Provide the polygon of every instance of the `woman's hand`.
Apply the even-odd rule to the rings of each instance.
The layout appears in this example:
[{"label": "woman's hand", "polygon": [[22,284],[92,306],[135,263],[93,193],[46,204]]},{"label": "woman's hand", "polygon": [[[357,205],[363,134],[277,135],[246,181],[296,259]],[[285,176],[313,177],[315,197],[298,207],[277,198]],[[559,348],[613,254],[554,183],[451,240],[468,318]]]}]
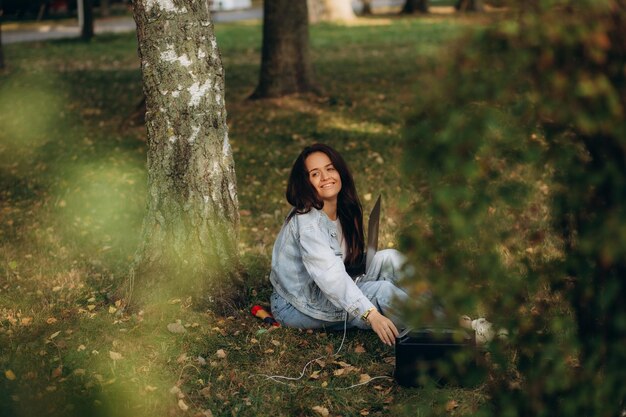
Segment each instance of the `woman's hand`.
[{"label": "woman's hand", "polygon": [[384,344],[391,346],[395,344],[395,339],[399,333],[396,327],[391,320],[384,316],[377,310],[373,310],[368,316],[368,320],[372,328],[379,337]]}]

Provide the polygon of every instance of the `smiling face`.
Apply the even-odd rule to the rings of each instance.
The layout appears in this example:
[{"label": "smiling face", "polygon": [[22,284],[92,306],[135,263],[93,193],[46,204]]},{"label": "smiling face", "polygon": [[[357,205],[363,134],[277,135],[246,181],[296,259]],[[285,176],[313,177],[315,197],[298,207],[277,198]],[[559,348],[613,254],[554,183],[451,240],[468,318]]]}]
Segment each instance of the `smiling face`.
[{"label": "smiling face", "polygon": [[307,157],[305,161],[305,166],[309,176],[309,181],[313,186],[321,200],[325,202],[332,202],[336,203],[338,195],[342,187],[341,177],[328,156],[322,152],[314,152]]}]

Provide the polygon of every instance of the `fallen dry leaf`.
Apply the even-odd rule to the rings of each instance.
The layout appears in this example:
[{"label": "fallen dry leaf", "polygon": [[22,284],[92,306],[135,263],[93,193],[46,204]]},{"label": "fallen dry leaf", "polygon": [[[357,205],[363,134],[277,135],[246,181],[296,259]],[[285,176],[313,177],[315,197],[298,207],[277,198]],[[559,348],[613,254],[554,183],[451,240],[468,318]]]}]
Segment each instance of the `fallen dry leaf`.
[{"label": "fallen dry leaf", "polygon": [[171,323],[167,325],[167,329],[171,332],[177,334],[185,333],[187,331],[183,325],[182,326],[181,320],[177,320],[175,323]]},{"label": "fallen dry leaf", "polygon": [[206,386],[199,391],[201,395],[205,398],[210,398],[211,396],[211,391],[210,386]]},{"label": "fallen dry leaf", "polygon": [[454,400],[450,400],[446,403],[445,410],[446,408],[446,412],[450,412],[457,408],[458,406],[458,402]]},{"label": "fallen dry leaf", "polygon": [[123,358],[122,354],[113,351],[109,351],[109,357],[113,360],[115,361],[123,359]]},{"label": "fallen dry leaf", "polygon": [[354,350],[355,353],[365,353],[366,351],[363,345],[357,345]]},{"label": "fallen dry leaf", "polygon": [[317,370],[313,372],[309,375],[310,380],[311,379],[319,379],[320,375],[320,371],[319,370]]},{"label": "fallen dry leaf", "polygon": [[227,356],[226,352],[222,349],[220,349],[216,351],[216,353],[217,357],[221,359],[225,359]]},{"label": "fallen dry leaf", "polygon": [[315,406],[311,408],[313,409],[312,410],[323,417],[325,417],[329,416],[329,411],[326,407],[320,406]]},{"label": "fallen dry leaf", "polygon": [[371,380],[372,378],[367,374],[361,374],[360,376],[359,383],[365,383]]},{"label": "fallen dry leaf", "polygon": [[62,366],[59,366],[52,371],[51,376],[53,378],[57,378],[61,376],[62,374]]}]

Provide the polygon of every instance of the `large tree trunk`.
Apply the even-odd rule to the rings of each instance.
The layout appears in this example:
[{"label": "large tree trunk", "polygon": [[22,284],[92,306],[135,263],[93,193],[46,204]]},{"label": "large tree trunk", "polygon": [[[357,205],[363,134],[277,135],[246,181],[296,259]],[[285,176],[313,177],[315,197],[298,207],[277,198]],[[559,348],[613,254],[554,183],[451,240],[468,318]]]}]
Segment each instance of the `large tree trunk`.
[{"label": "large tree trunk", "polygon": [[371,4],[372,0],[362,0],[362,5],[363,5],[362,9],[361,14],[365,16],[372,15],[373,13]]},{"label": "large tree trunk", "polygon": [[428,13],[428,0],[406,0],[402,9],[401,13],[403,14],[426,13]]},{"label": "large tree trunk", "polygon": [[81,29],[81,38],[86,41],[89,41],[94,35],[94,21],[93,4],[93,0],[83,0],[83,25]]},{"label": "large tree trunk", "polygon": [[471,11],[480,12],[484,11],[484,5],[482,0],[458,0],[455,6],[456,10],[461,11]]},{"label": "large tree trunk", "polygon": [[309,48],[308,17],[306,0],[269,0],[264,2],[263,40],[260,79],[259,84],[250,98],[259,98],[278,97],[294,93],[316,91],[313,70],[310,59]]},{"label": "large tree trunk", "polygon": [[321,21],[350,21],[356,19],[356,16],[352,7],[351,0],[307,0],[307,4],[309,12],[309,22],[314,23]]},{"label": "large tree trunk", "polygon": [[196,294],[219,307],[229,306],[239,285],[238,272],[237,243],[239,218],[234,163],[228,136],[225,103],[224,72],[206,0],[135,0],[134,10],[146,101],[146,123],[148,134],[148,191],[147,212],[143,222],[142,240],[129,281],[129,298],[144,300],[155,291],[165,290],[167,294]]}]

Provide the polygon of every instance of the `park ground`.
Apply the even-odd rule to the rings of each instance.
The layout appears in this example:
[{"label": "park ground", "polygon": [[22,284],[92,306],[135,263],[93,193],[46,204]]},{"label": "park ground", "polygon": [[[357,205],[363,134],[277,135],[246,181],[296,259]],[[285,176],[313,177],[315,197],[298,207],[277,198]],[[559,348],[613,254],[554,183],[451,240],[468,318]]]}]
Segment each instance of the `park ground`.
[{"label": "park ground", "polygon": [[[403,181],[403,128],[415,98],[452,43],[484,23],[484,17],[438,15],[427,17],[380,16],[348,25],[315,25],[311,30],[312,53],[322,95],[301,95],[265,101],[247,101],[258,79],[262,27],[258,22],[219,24],[215,28],[226,71],[227,104],[231,143],[236,164],[241,217],[240,248],[246,279],[246,304],[223,317],[206,311],[188,298],[171,298],[128,313],[108,297],[122,282],[137,246],[145,198],[146,131],[131,118],[143,96],[134,34],[101,35],[86,43],[70,40],[4,46],[7,68],[0,76],[0,313],[0,411],[7,416],[62,415],[66,416],[263,415],[403,416],[471,414],[486,397],[481,387],[430,390],[402,388],[393,381],[394,349],[385,346],[371,333],[350,331],[342,344],[342,334],[269,328],[248,313],[252,304],[267,304],[271,290],[267,279],[272,242],[289,208],[283,195],[291,163],[303,146],[321,140],[341,150],[352,167],[366,213],[380,192],[383,197],[380,247],[396,247],[403,225],[403,212],[419,194],[419,188]],[[274,382],[262,375],[299,376],[306,361],[317,358],[297,381]],[[366,385],[350,387],[381,375]]]}]

